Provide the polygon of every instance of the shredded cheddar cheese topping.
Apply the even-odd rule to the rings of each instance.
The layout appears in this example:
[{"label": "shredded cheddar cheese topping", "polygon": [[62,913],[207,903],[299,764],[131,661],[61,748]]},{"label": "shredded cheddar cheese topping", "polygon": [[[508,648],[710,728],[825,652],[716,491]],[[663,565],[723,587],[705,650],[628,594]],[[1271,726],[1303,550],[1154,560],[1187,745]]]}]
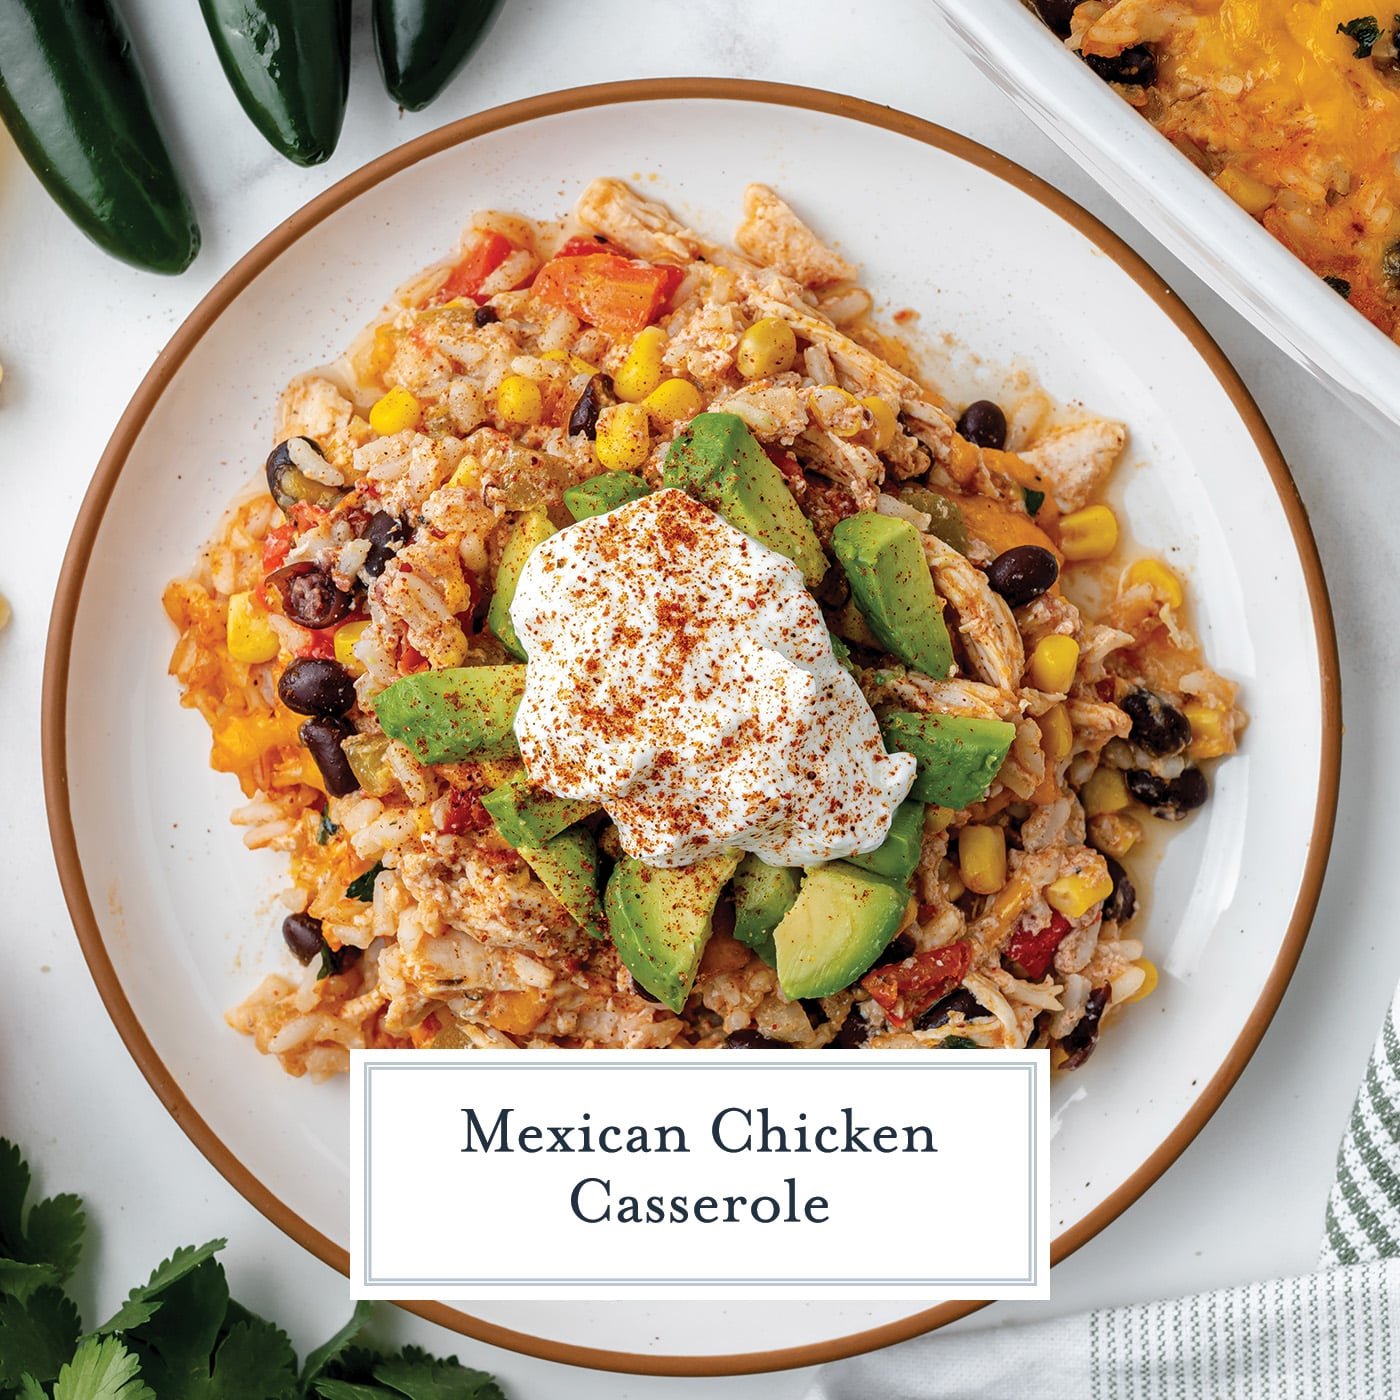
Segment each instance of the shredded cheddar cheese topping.
[{"label": "shredded cheddar cheese topping", "polygon": [[[1350,303],[1392,337],[1400,327],[1400,237],[1400,73],[1394,65],[1397,7],[1365,5],[1359,0],[1203,0],[1159,6],[1123,0],[1109,7],[1081,6],[1074,29],[1084,54],[1113,54],[1141,41],[1154,43],[1159,76],[1145,98],[1144,113],[1224,189],[1299,257],[1349,295]],[[1357,55],[1358,42],[1338,27],[1374,11],[1380,38],[1369,54]],[[1101,10],[1086,26],[1079,16]]]}]

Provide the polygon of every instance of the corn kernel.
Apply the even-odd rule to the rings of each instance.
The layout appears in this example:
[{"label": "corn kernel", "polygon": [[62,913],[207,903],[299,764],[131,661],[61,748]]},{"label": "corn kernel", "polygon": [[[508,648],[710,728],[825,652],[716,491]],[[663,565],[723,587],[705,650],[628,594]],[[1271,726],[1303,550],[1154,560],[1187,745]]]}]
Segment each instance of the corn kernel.
[{"label": "corn kernel", "polygon": [[599,368],[590,362],[575,354],[558,349],[543,352],[539,357],[546,361],[567,363],[572,371],[579,374],[595,375],[599,372]]},{"label": "corn kernel", "polygon": [[599,416],[594,446],[596,458],[605,469],[613,471],[631,471],[641,466],[650,454],[650,431],[647,411],[641,404],[623,403],[604,410]]},{"label": "corn kernel", "polygon": [[1075,562],[1106,558],[1116,547],[1119,536],[1118,522],[1113,511],[1105,505],[1093,505],[1060,517],[1060,549],[1068,561]]},{"label": "corn kernel", "polygon": [[892,443],[898,429],[898,419],[895,411],[885,399],[874,395],[861,398],[859,402],[871,415],[872,423],[869,433],[871,446],[876,453],[885,451]]},{"label": "corn kernel", "polygon": [[333,641],[335,658],[347,671],[356,676],[363,674],[367,668],[356,655],[354,649],[369,624],[367,620],[359,620],[343,624],[336,630]]},{"label": "corn kernel", "polygon": [[1041,733],[1041,748],[1049,764],[1057,764],[1069,757],[1073,746],[1073,730],[1067,707],[1063,704],[1057,704],[1036,719]]},{"label": "corn kernel", "polygon": [[1141,970],[1144,974],[1143,982],[1135,992],[1124,999],[1124,1004],[1135,1002],[1146,998],[1155,990],[1159,982],[1159,970],[1151,960],[1144,958],[1136,961],[1131,965]]},{"label": "corn kernel", "polygon": [[1129,587],[1145,583],[1157,598],[1173,609],[1180,609],[1184,603],[1184,590],[1180,578],[1172,569],[1155,559],[1144,559],[1136,562],[1127,570],[1126,581]]},{"label": "corn kernel", "polygon": [[978,894],[994,894],[1006,884],[1007,864],[1004,830],[998,826],[971,825],[960,830],[958,846],[960,875],[967,888]]},{"label": "corn kernel", "polygon": [[956,814],[954,809],[935,805],[930,805],[925,812],[924,829],[925,835],[937,835],[947,830]]},{"label": "corn kernel", "polygon": [[1045,897],[1050,906],[1067,918],[1074,919],[1082,916],[1112,893],[1113,881],[1105,865],[1100,863],[1086,870],[1060,877],[1046,888]]},{"label": "corn kernel", "polygon": [[664,381],[655,387],[642,402],[652,418],[665,426],[690,419],[700,412],[703,405],[703,398],[699,390],[687,380],[675,378]]},{"label": "corn kernel", "polygon": [[1042,691],[1059,694],[1067,693],[1073,681],[1081,649],[1073,638],[1058,633],[1043,638],[1036,645],[1031,656],[1028,669],[1033,685]]},{"label": "corn kernel", "polygon": [[613,376],[613,387],[618,398],[626,402],[638,403],[645,399],[661,382],[664,372],[662,353],[667,341],[666,333],[658,327],[649,326],[638,333],[619,368]]},{"label": "corn kernel", "polygon": [[1215,758],[1233,752],[1233,741],[1226,731],[1223,712],[1219,709],[1197,703],[1191,703],[1183,706],[1183,712],[1191,725],[1191,739],[1188,749],[1189,756],[1196,758]]},{"label": "corn kernel", "polygon": [[939,876],[943,889],[943,893],[948,902],[953,902],[960,898],[966,891],[966,887],[957,868],[952,862],[945,859],[939,865]]},{"label": "corn kernel", "polygon": [[482,471],[479,461],[470,455],[465,454],[447,482],[447,486],[472,491],[479,489],[482,483]]},{"label": "corn kernel", "polygon": [[234,660],[247,664],[253,664],[270,661],[277,656],[279,647],[278,638],[270,623],[266,612],[250,590],[232,594],[229,599],[226,626],[226,637],[229,654]]},{"label": "corn kernel", "polygon": [[1095,770],[1083,787],[1080,794],[1081,802],[1087,815],[1092,816],[1115,813],[1125,810],[1130,804],[1131,800],[1123,773],[1117,769],[1101,766]]},{"label": "corn kernel", "polygon": [[503,422],[520,426],[529,426],[539,423],[543,414],[543,398],[538,384],[525,376],[513,374],[503,378],[497,390],[496,401],[496,416]]},{"label": "corn kernel", "polygon": [[1254,217],[1259,217],[1272,206],[1277,196],[1277,191],[1271,186],[1233,167],[1226,167],[1214,178],[1217,185],[1235,202]]},{"label": "corn kernel", "polygon": [[400,387],[394,387],[383,395],[372,407],[369,414],[370,427],[381,436],[386,436],[417,427],[421,418],[420,404],[414,395]]},{"label": "corn kernel", "polygon": [[1008,881],[991,905],[991,913],[1002,925],[1010,925],[1020,914],[1031,896],[1031,890],[1025,876],[1018,876]]},{"label": "corn kernel", "polygon": [[1087,827],[1089,843],[1103,854],[1122,861],[1142,837],[1143,831],[1141,824],[1131,816],[1115,813],[1102,813],[1088,818]]},{"label": "corn kernel", "polygon": [[374,378],[381,378],[392,363],[397,349],[397,335],[389,324],[381,324],[375,329],[369,363],[370,372]]},{"label": "corn kernel", "polygon": [[822,427],[841,438],[854,438],[867,430],[868,413],[854,395],[837,385],[829,384],[821,387],[819,396],[815,401],[815,415]]},{"label": "corn kernel", "polygon": [[747,379],[755,379],[783,373],[792,367],[797,355],[796,335],[789,324],[778,317],[764,317],[757,321],[744,332],[739,343],[736,358],[736,365],[741,376]]}]

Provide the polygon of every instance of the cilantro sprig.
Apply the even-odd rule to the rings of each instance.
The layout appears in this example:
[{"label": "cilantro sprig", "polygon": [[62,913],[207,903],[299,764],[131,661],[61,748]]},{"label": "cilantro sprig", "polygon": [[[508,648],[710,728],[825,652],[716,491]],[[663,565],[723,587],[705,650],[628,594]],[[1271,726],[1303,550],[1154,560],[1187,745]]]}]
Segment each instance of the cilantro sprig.
[{"label": "cilantro sprig", "polygon": [[79,1197],[61,1194],[26,1206],[32,1178],[19,1148],[0,1137],[0,1400],[506,1400],[492,1376],[410,1346],[390,1354],[359,1344],[374,1305],[359,1302],[345,1326],[308,1356],[299,1370],[292,1342],[274,1323],[257,1316],[233,1299],[218,1254],[225,1240],[178,1249],[135,1288],[106,1322],[84,1334],[77,1306],[63,1289],[79,1263],[86,1221]]},{"label": "cilantro sprig", "polygon": [[1369,57],[1374,46],[1379,40],[1381,32],[1379,22],[1374,15],[1356,17],[1343,23],[1338,24],[1336,32],[1344,35],[1357,44],[1352,56],[1359,59]]}]

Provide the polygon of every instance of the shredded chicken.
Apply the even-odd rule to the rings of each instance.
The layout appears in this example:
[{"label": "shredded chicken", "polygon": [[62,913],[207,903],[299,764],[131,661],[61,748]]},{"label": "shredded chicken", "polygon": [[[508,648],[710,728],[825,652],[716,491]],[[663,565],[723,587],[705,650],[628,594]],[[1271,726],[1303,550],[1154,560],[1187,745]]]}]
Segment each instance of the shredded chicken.
[{"label": "shredded chicken", "polygon": [[756,263],[775,267],[806,286],[817,287],[854,278],[858,269],[823,243],[784,201],[768,186],[756,183],[747,186],[744,196],[743,220],[736,231],[736,242]]}]

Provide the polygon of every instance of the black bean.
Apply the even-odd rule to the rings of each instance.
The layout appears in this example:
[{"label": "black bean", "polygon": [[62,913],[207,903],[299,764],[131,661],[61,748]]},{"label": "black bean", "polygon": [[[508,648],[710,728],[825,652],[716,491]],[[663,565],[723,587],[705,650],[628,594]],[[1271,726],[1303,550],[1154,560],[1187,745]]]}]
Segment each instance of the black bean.
[{"label": "black bean", "polygon": [[1047,1032],[1049,1023],[1054,1013],[1047,1011],[1043,1011],[1038,1014],[1033,1023],[1025,1044],[1026,1049],[1035,1048],[1040,1041],[1044,1038]]},{"label": "black bean", "polygon": [[1400,240],[1389,246],[1383,253],[1381,267],[1383,277],[1394,286],[1400,287]]},{"label": "black bean", "polygon": [[297,464],[296,458],[311,454],[324,460],[324,455],[318,443],[309,438],[299,437],[286,440],[276,446],[266,460],[266,474],[269,490],[277,504],[288,515],[297,504],[304,503],[330,509],[346,494],[345,489],[316,481],[305,474]]},{"label": "black bean", "polygon": [[968,405],[958,420],[956,426],[958,433],[978,446],[1000,450],[1004,448],[1007,437],[1007,425],[1004,413],[996,403],[988,400],[979,400]]},{"label": "black bean", "polygon": [[354,706],[356,698],[353,680],[343,666],[334,660],[304,657],[292,660],[278,681],[278,695],[287,708],[304,715],[341,716]]},{"label": "black bean", "polygon": [[1186,767],[1177,778],[1167,780],[1144,770],[1129,770],[1125,775],[1126,785],[1133,798],[1149,808],[1154,816],[1168,820],[1179,820],[1205,803],[1209,795],[1207,783],[1199,769]]},{"label": "black bean", "polygon": [[1070,21],[1075,8],[1081,0],[1034,0],[1035,8],[1043,21],[1055,33],[1063,38],[1070,35]]},{"label": "black bean", "polygon": [[853,1006],[836,1034],[825,1048],[830,1049],[856,1049],[866,1044],[869,1039],[869,1026],[857,1009]]},{"label": "black bean", "polygon": [[593,375],[575,405],[568,420],[567,431],[569,436],[584,435],[589,441],[596,440],[598,418],[603,408],[610,406],[616,402],[613,392],[611,379],[605,375]]},{"label": "black bean", "polygon": [[747,1028],[734,1031],[727,1038],[722,1048],[772,1050],[794,1048],[786,1042],[769,1039],[753,1028]]},{"label": "black bean", "polygon": [[966,988],[959,987],[921,1013],[914,1021],[914,1029],[919,1030],[931,1029],[944,1025],[954,1013],[961,1014],[965,1020],[988,1015],[987,1011],[977,1000],[974,994]]},{"label": "black bean", "polygon": [[850,598],[849,577],[841,563],[834,563],[827,571],[819,585],[814,591],[819,602],[825,606],[834,609],[843,608]]},{"label": "black bean", "polygon": [[347,615],[351,607],[351,596],[337,588],[328,572],[309,562],[304,561],[282,567],[267,577],[267,582],[280,592],[287,617],[305,628],[317,630],[332,626]]},{"label": "black bean", "polygon": [[913,939],[907,934],[900,934],[892,940],[874,961],[871,967],[880,967],[902,962],[913,955],[917,950]]},{"label": "black bean", "polygon": [[475,324],[479,327],[498,322],[499,316],[495,309],[488,305],[482,305],[476,309],[474,316]]},{"label": "black bean", "polygon": [[1007,550],[997,556],[987,568],[987,579],[993,590],[1002,596],[1012,608],[1022,607],[1048,591],[1057,581],[1059,568],[1056,558],[1048,549],[1035,545],[1020,545]]},{"label": "black bean", "polygon": [[1122,865],[1111,856],[1105,855],[1104,859],[1113,884],[1112,892],[1104,902],[1101,910],[1103,919],[1124,924],[1131,920],[1136,910],[1137,898],[1133,882]]},{"label": "black bean", "polygon": [[342,748],[342,741],[356,732],[354,726],[344,719],[319,717],[308,720],[300,726],[298,733],[301,741],[311,754],[324,781],[329,795],[344,796],[358,789],[359,783]]},{"label": "black bean", "polygon": [[358,963],[363,955],[363,950],[351,944],[345,944],[336,950],[323,943],[321,951],[321,967],[318,978],[339,974]]},{"label": "black bean", "polygon": [[799,1004],[807,1015],[810,1024],[815,1028],[824,1025],[829,1018],[819,998],[804,998],[799,1000]]},{"label": "black bean", "polygon": [[1137,45],[1125,49],[1116,56],[1083,55],[1085,61],[1097,75],[1106,81],[1123,85],[1144,87],[1152,84],[1157,78],[1157,66],[1154,52],[1146,45]]},{"label": "black bean", "polygon": [[1061,1069],[1073,1069],[1079,1067],[1091,1056],[1097,1040],[1102,1016],[1107,1006],[1111,988],[1106,984],[1092,990],[1088,997],[1083,1015],[1072,1031],[1060,1040],[1061,1047],[1067,1052],[1067,1058],[1062,1062]]},{"label": "black bean", "polygon": [[397,551],[411,539],[412,530],[406,519],[397,518],[388,511],[379,510],[369,520],[365,536],[370,542],[371,546],[361,570],[369,577],[378,578]]},{"label": "black bean", "polygon": [[287,947],[302,965],[308,965],[323,949],[322,920],[304,913],[294,913],[285,918],[282,925],[282,934]]},{"label": "black bean", "polygon": [[1184,714],[1161,695],[1146,689],[1138,689],[1131,692],[1118,703],[1132,721],[1131,742],[1154,757],[1165,757],[1179,753],[1189,744],[1191,737],[1190,723]]}]

